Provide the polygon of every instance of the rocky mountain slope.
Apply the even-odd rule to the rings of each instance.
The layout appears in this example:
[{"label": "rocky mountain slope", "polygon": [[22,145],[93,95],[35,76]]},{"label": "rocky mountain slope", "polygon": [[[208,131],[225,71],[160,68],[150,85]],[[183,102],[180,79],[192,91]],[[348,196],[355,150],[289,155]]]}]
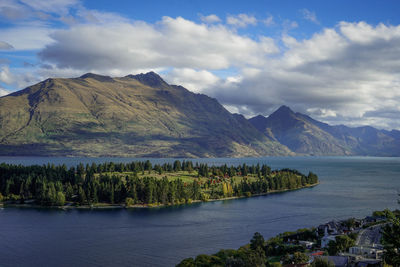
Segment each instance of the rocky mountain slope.
[{"label": "rocky mountain slope", "polygon": [[391,131],[379,130],[369,126],[357,127],[353,128],[341,125],[337,126],[333,126],[317,121],[306,115],[293,112],[289,107],[283,106],[266,118],[260,115],[248,120],[256,128],[272,140],[277,141],[291,149],[294,153],[308,155],[347,155],[380,156],[400,156],[400,132],[395,130]]},{"label": "rocky mountain slope", "polygon": [[0,155],[83,156],[121,156],[144,157],[230,157],[280,155],[288,155],[292,152],[285,146],[266,137],[242,116],[229,113],[218,101],[205,95],[192,93],[180,86],[170,85],[154,72],[115,78],[88,73],[78,78],[60,79],[48,79],[25,89],[0,98]]}]

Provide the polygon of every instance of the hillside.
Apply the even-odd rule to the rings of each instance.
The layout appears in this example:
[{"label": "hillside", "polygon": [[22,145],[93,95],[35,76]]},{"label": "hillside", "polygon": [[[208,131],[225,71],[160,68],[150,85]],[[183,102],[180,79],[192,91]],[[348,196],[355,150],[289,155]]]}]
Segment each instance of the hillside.
[{"label": "hillside", "polygon": [[353,128],[341,125],[337,126],[333,126],[317,121],[306,115],[300,113],[296,113],[286,106],[283,106],[266,118],[260,115],[248,120],[251,124],[270,139],[277,141],[291,149],[294,153],[309,155],[352,155],[375,156],[400,156],[400,138],[399,131],[394,130],[392,131],[379,130],[369,126],[357,127]]},{"label": "hillside", "polygon": [[287,155],[291,153],[289,149],[275,141],[270,140],[257,130],[242,116],[229,113],[217,100],[201,94],[195,94],[180,86],[170,85],[154,72],[145,74],[133,75],[117,78],[88,73],[78,78],[58,79],[48,79],[25,89],[0,98],[0,155],[75,156],[121,156],[144,157],[232,157],[278,155]]}]

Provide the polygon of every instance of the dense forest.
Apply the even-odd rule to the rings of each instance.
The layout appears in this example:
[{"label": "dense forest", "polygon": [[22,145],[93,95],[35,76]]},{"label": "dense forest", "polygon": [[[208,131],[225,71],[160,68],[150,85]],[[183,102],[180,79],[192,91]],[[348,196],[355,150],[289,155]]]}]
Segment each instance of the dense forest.
[{"label": "dense forest", "polygon": [[295,189],[318,183],[318,177],[311,172],[306,176],[295,170],[285,169],[272,171],[268,165],[262,165],[248,166],[244,164],[236,167],[224,165],[210,167],[206,164],[194,164],[190,161],[182,161],[177,160],[173,163],[158,164],[153,166],[150,161],[126,163],[109,163],[85,165],[81,164],[75,167],[68,168],[64,165],[57,166],[48,164],[43,166],[35,165],[29,166],[0,164],[0,201],[8,203],[32,203],[45,206],[82,205],[95,205],[99,203],[134,205],[172,205],[219,198],[248,196],[270,192]]}]

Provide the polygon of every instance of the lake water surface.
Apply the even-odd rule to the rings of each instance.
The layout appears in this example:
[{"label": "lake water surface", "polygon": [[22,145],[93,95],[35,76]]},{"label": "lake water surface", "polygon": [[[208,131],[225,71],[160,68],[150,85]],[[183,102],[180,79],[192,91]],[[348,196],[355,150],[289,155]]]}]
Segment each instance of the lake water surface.
[{"label": "lake water surface", "polygon": [[[267,238],[282,232],[307,227],[315,226],[333,219],[342,219],[350,217],[363,217],[375,210],[398,208],[397,195],[400,190],[400,158],[354,157],[265,157],[267,158],[217,159],[198,159],[192,160],[212,164],[267,164],[274,168],[293,168],[305,173],[312,171],[318,174],[321,184],[315,187],[296,191],[244,199],[201,203],[185,206],[151,209],[123,210],[75,210],[65,211],[46,209],[5,208],[0,210],[0,266],[173,266],[185,257],[191,257],[203,253],[214,253],[223,248],[236,248],[249,242],[254,232],[258,231]],[[25,165],[53,163],[71,166],[81,162],[85,163],[110,161],[119,162],[128,162],[141,159],[113,158],[44,158],[20,157],[16,158],[0,157],[0,162],[16,163]],[[155,164],[175,159],[150,159]]]}]

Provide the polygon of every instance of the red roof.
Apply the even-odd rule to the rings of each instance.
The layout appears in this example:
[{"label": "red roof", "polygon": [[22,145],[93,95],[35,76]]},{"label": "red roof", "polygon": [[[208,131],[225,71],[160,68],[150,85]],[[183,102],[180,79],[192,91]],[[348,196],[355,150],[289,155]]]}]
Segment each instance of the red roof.
[{"label": "red roof", "polygon": [[324,251],[315,251],[317,252],[313,252],[309,255],[312,256],[320,256],[324,255]]}]

